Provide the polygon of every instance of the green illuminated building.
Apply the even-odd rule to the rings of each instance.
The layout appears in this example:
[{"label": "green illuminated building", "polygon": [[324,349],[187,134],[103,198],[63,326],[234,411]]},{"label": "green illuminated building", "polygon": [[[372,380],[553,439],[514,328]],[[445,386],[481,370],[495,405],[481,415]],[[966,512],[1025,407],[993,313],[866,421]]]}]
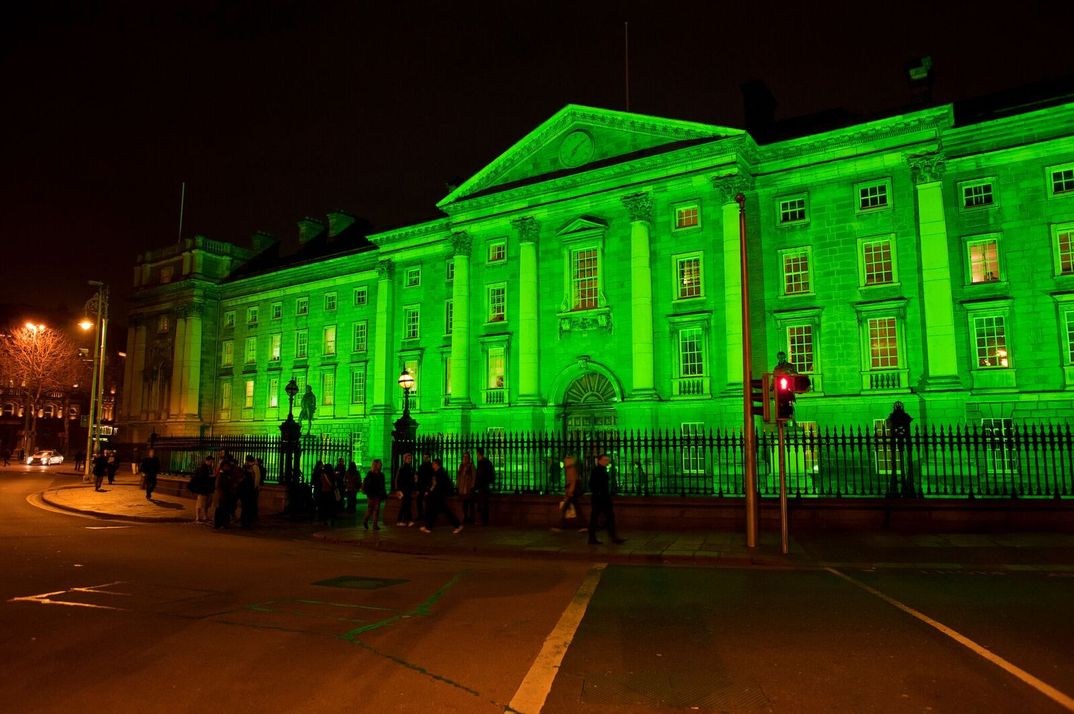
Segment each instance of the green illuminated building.
[{"label": "green illuminated building", "polygon": [[1006,112],[969,111],[950,104],[820,133],[760,143],[744,130],[575,106],[562,109],[441,201],[442,219],[363,237],[344,213],[299,221],[300,251],[283,257],[272,238],[256,234],[251,250],[201,237],[141,255],[137,265],[121,416],[134,440],[150,435],[270,433],[287,414],[286,382],[294,376],[318,395],[313,433],[361,435],[365,458],[383,455],[402,400],[396,377],[406,367],[417,377],[414,413],[423,433],[597,429],[691,430],[741,424],[739,191],[746,197],[754,370],[768,370],[781,349],[816,388],[797,402],[800,425],[871,425],[901,399],[918,424],[1057,421],[1074,415],[1074,104],[1051,101]]}]

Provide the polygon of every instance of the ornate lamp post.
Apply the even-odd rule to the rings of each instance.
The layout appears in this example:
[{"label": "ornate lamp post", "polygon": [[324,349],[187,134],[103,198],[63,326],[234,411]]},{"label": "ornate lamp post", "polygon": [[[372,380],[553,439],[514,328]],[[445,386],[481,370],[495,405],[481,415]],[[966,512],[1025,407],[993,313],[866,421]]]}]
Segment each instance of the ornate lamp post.
[{"label": "ornate lamp post", "polygon": [[401,461],[403,454],[413,452],[415,448],[416,434],[418,423],[410,416],[409,407],[409,395],[415,384],[414,378],[405,368],[398,378],[398,384],[403,391],[404,399],[403,415],[394,424],[391,462],[394,473]]},{"label": "ornate lamp post", "polygon": [[97,442],[99,437],[101,405],[103,392],[105,361],[105,350],[108,316],[108,286],[100,281],[89,281],[89,284],[97,288],[97,294],[86,303],[87,313],[95,315],[95,321],[85,319],[78,324],[82,329],[88,331],[91,327],[95,327],[95,345],[93,357],[89,411],[87,422],[88,428],[86,448],[86,457],[84,466],[83,481],[88,482],[91,478],[92,463],[94,454],[99,447]]},{"label": "ornate lamp post", "polygon": [[281,451],[279,483],[296,484],[298,480],[299,455],[301,426],[294,420],[293,411],[293,403],[299,389],[296,381],[293,377],[284,388],[289,400],[289,409],[287,419],[280,425],[281,437]]}]

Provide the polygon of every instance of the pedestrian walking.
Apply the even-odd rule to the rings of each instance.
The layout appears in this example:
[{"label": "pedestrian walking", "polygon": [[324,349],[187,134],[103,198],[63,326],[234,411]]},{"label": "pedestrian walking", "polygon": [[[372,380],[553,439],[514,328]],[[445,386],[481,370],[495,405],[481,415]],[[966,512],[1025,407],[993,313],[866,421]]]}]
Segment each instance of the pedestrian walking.
[{"label": "pedestrian walking", "polygon": [[240,482],[239,495],[241,503],[241,510],[240,523],[242,528],[247,529],[252,526],[258,515],[258,500],[263,477],[255,458],[251,455],[247,455],[243,469],[244,473]]},{"label": "pedestrian walking", "polygon": [[157,483],[157,477],[160,471],[160,462],[158,458],[155,454],[155,449],[149,448],[146,458],[142,460],[141,468],[147,500],[151,500],[153,491],[156,487]]},{"label": "pedestrian walking", "polygon": [[[75,453],[75,471],[82,471],[85,464],[85,454],[82,450]],[[3,465],[7,466],[9,461],[10,451],[3,451]]]},{"label": "pedestrian walking", "polygon": [[578,523],[584,523],[584,518],[579,500],[580,493],[579,472],[577,461],[574,456],[569,455],[564,458],[564,476],[565,480],[564,497],[559,506],[560,519],[558,528],[552,530],[560,530],[566,528],[568,520],[574,520]]},{"label": "pedestrian walking", "polygon": [[119,459],[116,450],[110,450],[106,453],[108,454],[107,467],[107,476],[109,485],[113,485],[116,474],[119,467]]},{"label": "pedestrian walking", "polygon": [[428,534],[434,526],[438,516],[443,513],[453,528],[453,534],[462,532],[463,526],[446,501],[454,492],[454,486],[447,471],[443,469],[440,458],[431,461],[431,468],[432,480],[426,505],[426,522],[420,527],[421,532]]},{"label": "pedestrian walking", "polygon": [[431,460],[431,454],[427,452],[423,454],[422,462],[419,466],[417,471],[415,495],[417,508],[417,520],[423,523],[426,519],[427,509],[427,502],[432,483],[433,473],[433,468]]},{"label": "pedestrian walking", "polygon": [[395,479],[395,489],[399,494],[401,501],[396,525],[410,527],[414,526],[413,505],[413,498],[416,485],[416,476],[413,465],[413,456],[410,452],[402,455],[402,462]]},{"label": "pedestrian walking", "polygon": [[374,459],[371,465],[371,469],[366,475],[362,485],[362,491],[367,500],[367,507],[363,526],[368,530],[371,516],[373,523],[373,530],[379,530],[380,507],[383,499],[387,497],[386,483],[381,459]]},{"label": "pedestrian walking", "polygon": [[356,514],[357,496],[361,484],[361,480],[358,467],[354,461],[351,461],[346,470],[345,483],[345,491],[346,513],[351,514]]},{"label": "pedestrian walking", "polygon": [[613,543],[620,544],[625,541],[618,536],[616,529],[612,499],[612,485],[608,467],[611,461],[609,456],[605,453],[601,453],[590,475],[589,486],[591,493],[591,511],[588,532],[588,544],[602,544],[596,537],[600,515],[604,516],[606,528]]},{"label": "pedestrian walking", "polygon": [[[231,457],[225,452],[218,467],[214,491],[214,500],[216,504],[214,511],[214,529],[225,529],[230,528],[231,520],[234,514],[238,481],[242,476],[235,473],[238,469],[237,465]],[[143,464],[143,474],[145,469]]]},{"label": "pedestrian walking", "polygon": [[477,462],[474,492],[478,513],[480,517],[482,526],[487,526],[489,522],[489,497],[495,478],[495,469],[490,460],[486,458],[483,448],[476,448]]},{"label": "pedestrian walking", "polygon": [[103,452],[99,452],[92,462],[92,472],[94,476],[95,491],[100,491],[107,471],[107,458]]},{"label": "pedestrian walking", "polygon": [[136,447],[133,452],[132,460],[130,465],[132,475],[137,476],[140,462],[140,453],[138,448]]},{"label": "pedestrian walking", "polygon": [[887,495],[891,497],[898,496],[913,498],[916,494],[911,469],[909,445],[910,441],[910,426],[913,419],[905,410],[904,404],[900,401],[894,401],[893,409],[886,421],[892,440],[890,478]]},{"label": "pedestrian walking", "polygon": [[469,452],[463,452],[462,460],[457,470],[456,479],[456,484],[462,504],[463,514],[463,523],[472,525],[475,521],[475,510],[474,489],[476,482],[476,469]]},{"label": "pedestrian walking", "polygon": [[345,507],[345,490],[347,466],[343,458],[339,458],[333,470],[333,476],[335,488],[334,494],[336,499],[336,513],[343,511]]},{"label": "pedestrian walking", "polygon": [[336,488],[334,470],[318,461],[314,469],[312,480],[316,492],[318,520],[330,528],[334,527],[334,522],[336,503]]},{"label": "pedestrian walking", "polygon": [[215,486],[213,473],[215,465],[213,456],[208,454],[196,470],[188,485],[189,489],[196,495],[195,514],[194,523],[206,523],[210,521],[210,505]]}]

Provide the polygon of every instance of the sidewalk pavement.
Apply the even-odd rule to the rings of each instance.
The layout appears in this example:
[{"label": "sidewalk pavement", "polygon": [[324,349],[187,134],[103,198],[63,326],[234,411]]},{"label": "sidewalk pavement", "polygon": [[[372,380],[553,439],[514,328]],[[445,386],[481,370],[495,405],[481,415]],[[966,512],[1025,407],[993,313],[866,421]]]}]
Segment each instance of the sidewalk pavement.
[{"label": "sidewalk pavement", "polygon": [[[862,567],[964,571],[1050,572],[1074,575],[1074,533],[907,534],[892,532],[793,532],[788,555],[780,555],[779,533],[763,531],[757,549],[747,549],[744,533],[720,531],[630,531],[621,533],[627,542],[615,546],[603,532],[604,545],[588,546],[586,534],[572,529],[556,532],[549,529],[504,527],[467,527],[457,536],[444,524],[425,535],[417,529],[383,524],[378,532],[360,527],[363,508],[358,515],[337,518],[337,528],[315,532],[312,537],[320,541],[395,553],[463,557],[476,556],[559,559],[602,562],[784,567]],[[101,493],[81,481],[43,491],[40,499],[54,508],[98,517],[141,522],[192,522],[194,500],[162,494],[147,500],[136,476],[120,473],[114,485],[104,485]],[[310,530],[309,522],[291,523],[277,516],[263,515],[260,528]]]}]

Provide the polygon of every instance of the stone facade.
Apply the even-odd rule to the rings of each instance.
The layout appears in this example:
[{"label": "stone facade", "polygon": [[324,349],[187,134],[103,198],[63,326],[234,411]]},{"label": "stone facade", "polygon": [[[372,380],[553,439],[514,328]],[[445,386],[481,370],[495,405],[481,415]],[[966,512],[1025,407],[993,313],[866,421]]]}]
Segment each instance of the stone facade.
[{"label": "stone facade", "polygon": [[1074,417],[1074,104],[1053,103],[1007,115],[962,117],[951,104],[761,146],[742,130],[573,106],[564,108],[439,203],[443,219],[359,238],[347,237],[347,215],[299,222],[303,249],[289,259],[276,256],[277,245],[259,235],[253,251],[201,238],[140,256],[121,416],[135,435],[272,432],[288,412],[284,386],[292,377],[313,387],[318,399],[314,433],[361,435],[366,457],[386,454],[391,425],[402,409],[397,377],[404,367],[416,376],[413,413],[423,432],[550,431],[581,429],[685,430],[741,424],[742,346],[738,194],[745,196],[754,372],[768,370],[782,349],[816,387],[798,399],[797,418],[807,426],[871,425],[901,399],[920,424],[1052,421]]}]

